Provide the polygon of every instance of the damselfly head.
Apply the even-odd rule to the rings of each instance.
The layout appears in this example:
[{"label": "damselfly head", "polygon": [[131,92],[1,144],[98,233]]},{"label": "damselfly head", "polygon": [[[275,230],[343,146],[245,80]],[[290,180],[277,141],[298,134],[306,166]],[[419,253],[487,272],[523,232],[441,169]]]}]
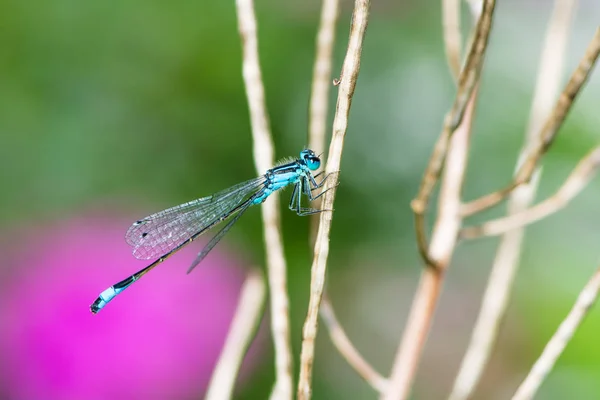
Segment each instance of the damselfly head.
[{"label": "damselfly head", "polygon": [[309,169],[313,171],[317,170],[320,166],[321,161],[319,157],[313,151],[309,149],[305,149],[300,152],[300,158],[306,165]]}]

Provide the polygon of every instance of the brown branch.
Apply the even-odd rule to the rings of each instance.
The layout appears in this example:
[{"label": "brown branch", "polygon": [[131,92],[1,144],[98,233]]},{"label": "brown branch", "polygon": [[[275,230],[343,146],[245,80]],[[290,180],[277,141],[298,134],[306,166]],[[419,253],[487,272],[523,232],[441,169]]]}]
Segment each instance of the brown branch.
[{"label": "brown branch", "polygon": [[323,297],[320,309],[320,315],[326,328],[327,328],[332,342],[341,355],[345,358],[348,363],[368,384],[380,393],[383,393],[386,389],[388,384],[387,379],[380,375],[360,354],[350,341],[337,319],[330,301],[326,295]]},{"label": "brown branch", "polygon": [[[387,391],[381,398],[385,400],[405,399],[409,394],[416,372],[419,360],[432,322],[435,309],[442,287],[444,273],[447,268],[452,256],[461,222],[459,211],[462,184],[464,177],[470,140],[472,121],[477,94],[477,84],[490,32],[495,0],[486,0],[476,26],[467,60],[459,78],[457,94],[454,104],[446,116],[442,133],[436,144],[416,199],[411,203],[415,216],[417,241],[420,253],[427,265],[434,268],[426,268],[423,273],[413,303],[405,332],[395,358]],[[445,167],[438,205],[439,209],[437,221],[434,226],[431,245],[426,244],[424,217],[431,193],[442,172],[442,167]]]},{"label": "brown branch", "polygon": [[482,13],[476,25],[471,47],[464,66],[459,77],[457,94],[452,107],[445,118],[442,132],[435,145],[433,153],[428,164],[416,198],[411,203],[415,220],[415,229],[418,247],[420,254],[427,266],[436,267],[437,260],[428,253],[428,246],[425,229],[425,215],[432,192],[440,176],[446,157],[450,140],[455,131],[462,121],[468,100],[471,96],[478,81],[491,28],[493,12],[495,5],[495,0],[485,0]]},{"label": "brown branch", "polygon": [[469,216],[494,206],[506,198],[517,186],[529,182],[541,157],[545,154],[553,142],[572,105],[582,86],[587,81],[600,52],[600,27],[590,43],[583,58],[557,101],[553,111],[542,129],[537,142],[530,151],[529,155],[517,173],[514,181],[504,188],[463,205],[462,210],[463,216]]},{"label": "brown branch", "polygon": [[[340,80],[337,105],[333,125],[333,132],[325,173],[330,174],[340,170],[341,158],[351,104],[360,68],[360,58],[370,10],[370,0],[356,0],[353,13],[347,52],[343,63]],[[303,329],[303,338],[301,356],[300,375],[298,385],[298,400],[310,399],[312,392],[311,385],[314,356],[314,348],[317,331],[319,308],[324,288],[326,269],[326,265],[329,249],[329,238],[333,212],[322,212],[316,242],[313,263],[311,269],[311,286],[308,310]],[[323,208],[327,210],[333,210],[338,174],[333,174],[334,179],[329,179],[324,190],[328,190],[323,197]]]},{"label": "brown branch", "polygon": [[444,33],[443,34],[447,61],[453,78],[457,81],[460,75],[461,63],[461,43],[460,20],[460,10],[461,0],[442,0],[442,22]]},{"label": "brown branch", "polygon": [[[482,304],[468,347],[462,362],[450,396],[450,400],[465,400],[472,396],[492,352],[508,302],[512,286],[518,267],[522,241],[525,232],[521,229],[515,229],[505,234],[499,244],[483,299]],[[545,117],[551,112],[553,103],[559,94],[567,41],[576,0],[556,0],[547,31],[541,56],[537,81],[525,140],[516,169],[516,171],[527,156],[528,150],[536,140]],[[528,208],[534,198],[541,172],[538,168],[530,183],[519,187],[511,193],[508,205],[508,215],[515,214]]]},{"label": "brown branch", "polygon": [[429,253],[437,262],[437,268],[427,268],[423,270],[420,283],[415,296],[402,341],[395,357],[387,392],[381,399],[388,400],[402,400],[408,397],[426,339],[433,319],[435,308],[441,292],[445,272],[450,262],[455,246],[458,232],[461,222],[459,211],[461,190],[465,172],[471,132],[471,127],[477,94],[475,89],[468,104],[464,118],[451,139],[438,202],[438,216],[433,232]]},{"label": "brown branch", "polygon": [[256,333],[263,311],[265,296],[265,287],[263,275],[259,270],[251,270],[242,287],[240,296],[234,317],[221,354],[212,376],[205,399],[210,400],[231,399],[236,377],[245,355]]},{"label": "brown branch", "polygon": [[[281,234],[278,196],[270,196],[274,198],[263,204],[262,211],[266,249],[268,278],[270,291],[271,307],[271,327],[274,341],[275,353],[275,367],[276,381],[271,397],[278,399],[292,399],[292,357],[290,339],[289,302],[287,293],[286,270],[286,264],[284,256]],[[238,22],[243,51],[243,74],[249,106],[254,146],[253,147],[254,159],[257,171],[263,173],[274,165],[274,150],[265,103],[265,98],[259,62],[257,38],[257,27],[253,4],[253,0],[237,0]]]},{"label": "brown branch", "polygon": [[467,227],[461,231],[461,238],[471,239],[486,236],[493,236],[503,234],[514,229],[521,228],[546,217],[554,213],[563,208],[586,187],[589,182],[595,175],[600,165],[600,147],[597,147],[581,160],[562,186],[554,195],[542,202],[528,209],[515,214],[489,221],[479,226]]},{"label": "brown branch", "polygon": [[597,299],[600,289],[600,268],[598,268],[580,293],[575,304],[567,316],[563,321],[544,349],[541,355],[534,365],[526,378],[517,390],[511,400],[525,400],[532,399],[538,389],[551,370],[579,326]]}]

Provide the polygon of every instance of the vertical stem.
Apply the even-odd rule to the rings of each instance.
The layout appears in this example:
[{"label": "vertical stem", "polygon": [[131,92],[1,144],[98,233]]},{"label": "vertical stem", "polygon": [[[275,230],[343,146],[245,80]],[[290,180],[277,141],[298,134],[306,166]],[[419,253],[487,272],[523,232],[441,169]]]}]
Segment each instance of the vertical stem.
[{"label": "vertical stem", "polygon": [[335,39],[335,27],[338,16],[339,0],[323,0],[319,30],[317,35],[316,46],[316,55],[313,70],[313,76],[309,112],[309,148],[313,150],[318,154],[322,153],[325,149],[326,132],[329,90],[332,85],[331,79],[332,61],[332,56]]},{"label": "vertical stem", "polygon": [[234,317],[222,351],[212,376],[205,400],[226,400],[231,398],[236,378],[245,355],[254,337],[262,315],[265,296],[265,290],[264,277],[260,271],[251,270],[243,285]]},{"label": "vertical stem", "polygon": [[[516,229],[503,235],[499,245],[481,307],[470,342],[463,360],[450,397],[451,400],[463,400],[472,395],[489,359],[508,303],[510,292],[519,263],[520,254],[524,233],[524,229]],[[567,40],[576,0],[556,0],[554,10],[549,24],[541,57],[535,93],[532,105],[526,139],[520,154],[516,170],[520,168],[534,142],[541,139],[538,135],[560,92],[560,85],[564,62]],[[534,199],[541,173],[539,168],[530,183],[517,188],[511,194],[508,205],[508,215],[526,210]]]},{"label": "vertical stem", "polygon": [[[278,195],[273,195],[271,199],[263,204],[262,212],[266,250],[268,279],[270,288],[271,324],[275,350],[275,368],[276,380],[272,395],[273,399],[292,399],[292,357],[290,339],[289,302],[287,291],[286,264],[284,257],[280,223]],[[274,150],[265,103],[264,88],[259,63],[256,19],[252,0],[237,0],[238,22],[243,51],[243,76],[249,105],[253,139],[254,143],[253,147],[254,159],[258,173],[263,173],[274,165]]]},{"label": "vertical stem", "polygon": [[461,43],[460,20],[460,10],[461,0],[442,0],[442,23],[444,34],[443,33],[447,61],[453,78],[457,81],[460,74],[461,64]]},{"label": "vertical stem", "polygon": [[[317,36],[315,61],[313,69],[313,76],[310,101],[309,116],[309,129],[308,136],[309,148],[319,154],[325,151],[326,130],[328,111],[328,101],[329,91],[332,84],[331,80],[332,56],[335,39],[335,29],[338,16],[339,6],[339,0],[323,0],[320,23]],[[319,216],[315,214],[311,218],[310,242],[312,247],[317,232]],[[313,207],[317,209],[321,208],[322,198],[318,198]]]},{"label": "vertical stem", "polygon": [[[360,58],[370,10],[370,0],[356,0],[353,15],[347,52],[343,64],[335,115],[333,125],[333,133],[325,172],[329,174],[340,170],[341,158],[351,104],[360,68]],[[333,211],[322,212],[316,241],[314,258],[311,270],[311,287],[308,311],[303,330],[303,338],[301,356],[300,374],[298,386],[298,400],[308,400],[312,394],[311,380],[314,357],[314,348],[317,331],[319,308],[324,287],[326,271],[326,265],[329,249],[329,238]],[[326,185],[326,190],[332,188],[324,194],[323,205],[324,209],[332,210],[336,191],[337,177],[335,173]]]},{"label": "vertical stem", "polygon": [[437,261],[436,268],[424,268],[421,279],[409,317],[406,330],[396,356],[392,369],[388,390],[381,398],[385,400],[402,400],[408,397],[416,372],[421,355],[433,318],[437,302],[439,298],[443,283],[444,275],[452,257],[461,223],[460,210],[461,200],[461,190],[465,172],[471,132],[471,126],[477,94],[476,86],[467,105],[463,119],[451,138],[445,164],[438,206],[438,217],[435,225],[429,250],[430,256]]},{"label": "vertical stem", "polygon": [[435,268],[437,261],[428,251],[429,246],[427,240],[425,229],[425,216],[434,187],[437,185],[446,161],[450,139],[457,128],[462,122],[466,111],[466,107],[471,98],[480,76],[491,30],[495,5],[495,0],[482,0],[483,4],[480,15],[476,24],[465,64],[458,78],[456,95],[452,107],[445,117],[442,132],[435,145],[427,166],[416,197],[411,203],[415,219],[415,231],[419,253],[428,267]]}]

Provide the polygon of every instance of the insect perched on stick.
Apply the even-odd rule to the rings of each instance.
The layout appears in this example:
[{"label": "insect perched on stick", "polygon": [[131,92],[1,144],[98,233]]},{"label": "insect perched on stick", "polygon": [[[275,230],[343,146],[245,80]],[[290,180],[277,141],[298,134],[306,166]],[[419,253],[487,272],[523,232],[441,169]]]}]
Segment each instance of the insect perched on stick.
[{"label": "insect perched on stick", "polygon": [[134,222],[125,235],[127,243],[133,247],[133,255],[139,259],[150,259],[158,257],[154,262],[132,275],[103,291],[89,308],[95,315],[119,294],[147,273],[179,250],[222,221],[229,219],[226,225],[208,242],[189,267],[188,273],[200,263],[250,206],[262,203],[274,192],[290,185],[294,185],[289,208],[302,216],[321,212],[326,210],[301,207],[301,199],[304,194],[311,202],[324,194],[326,190],[314,196],[313,191],[322,187],[329,176],[325,176],[318,184],[315,178],[319,177],[323,172],[313,176],[313,172],[320,168],[320,158],[310,149],[302,150],[298,159],[290,162],[281,163],[261,176],[234,186],[212,195],[185,203],[159,212]]}]

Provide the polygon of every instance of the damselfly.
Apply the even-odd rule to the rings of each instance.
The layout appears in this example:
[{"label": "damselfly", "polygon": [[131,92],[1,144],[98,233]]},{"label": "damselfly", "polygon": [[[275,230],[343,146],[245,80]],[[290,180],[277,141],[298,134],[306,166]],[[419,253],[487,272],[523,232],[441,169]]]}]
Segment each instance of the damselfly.
[{"label": "damselfly", "polygon": [[268,171],[262,176],[239,184],[207,197],[201,198],[154,214],[133,223],[126,233],[126,242],[133,247],[133,255],[139,259],[150,259],[158,257],[154,262],[134,274],[103,291],[90,307],[92,313],[97,313],[110,301],[140,278],[179,250],[216,225],[229,218],[228,223],[208,242],[189,267],[188,273],[201,262],[250,206],[262,203],[274,192],[289,185],[294,185],[289,207],[299,215],[307,215],[317,213],[324,210],[301,207],[301,195],[306,195],[310,201],[320,197],[325,191],[313,196],[312,192],[324,185],[327,175],[318,184],[315,179],[323,173],[312,175],[320,166],[320,159],[310,148],[300,152],[300,157],[294,161],[281,163]]}]

